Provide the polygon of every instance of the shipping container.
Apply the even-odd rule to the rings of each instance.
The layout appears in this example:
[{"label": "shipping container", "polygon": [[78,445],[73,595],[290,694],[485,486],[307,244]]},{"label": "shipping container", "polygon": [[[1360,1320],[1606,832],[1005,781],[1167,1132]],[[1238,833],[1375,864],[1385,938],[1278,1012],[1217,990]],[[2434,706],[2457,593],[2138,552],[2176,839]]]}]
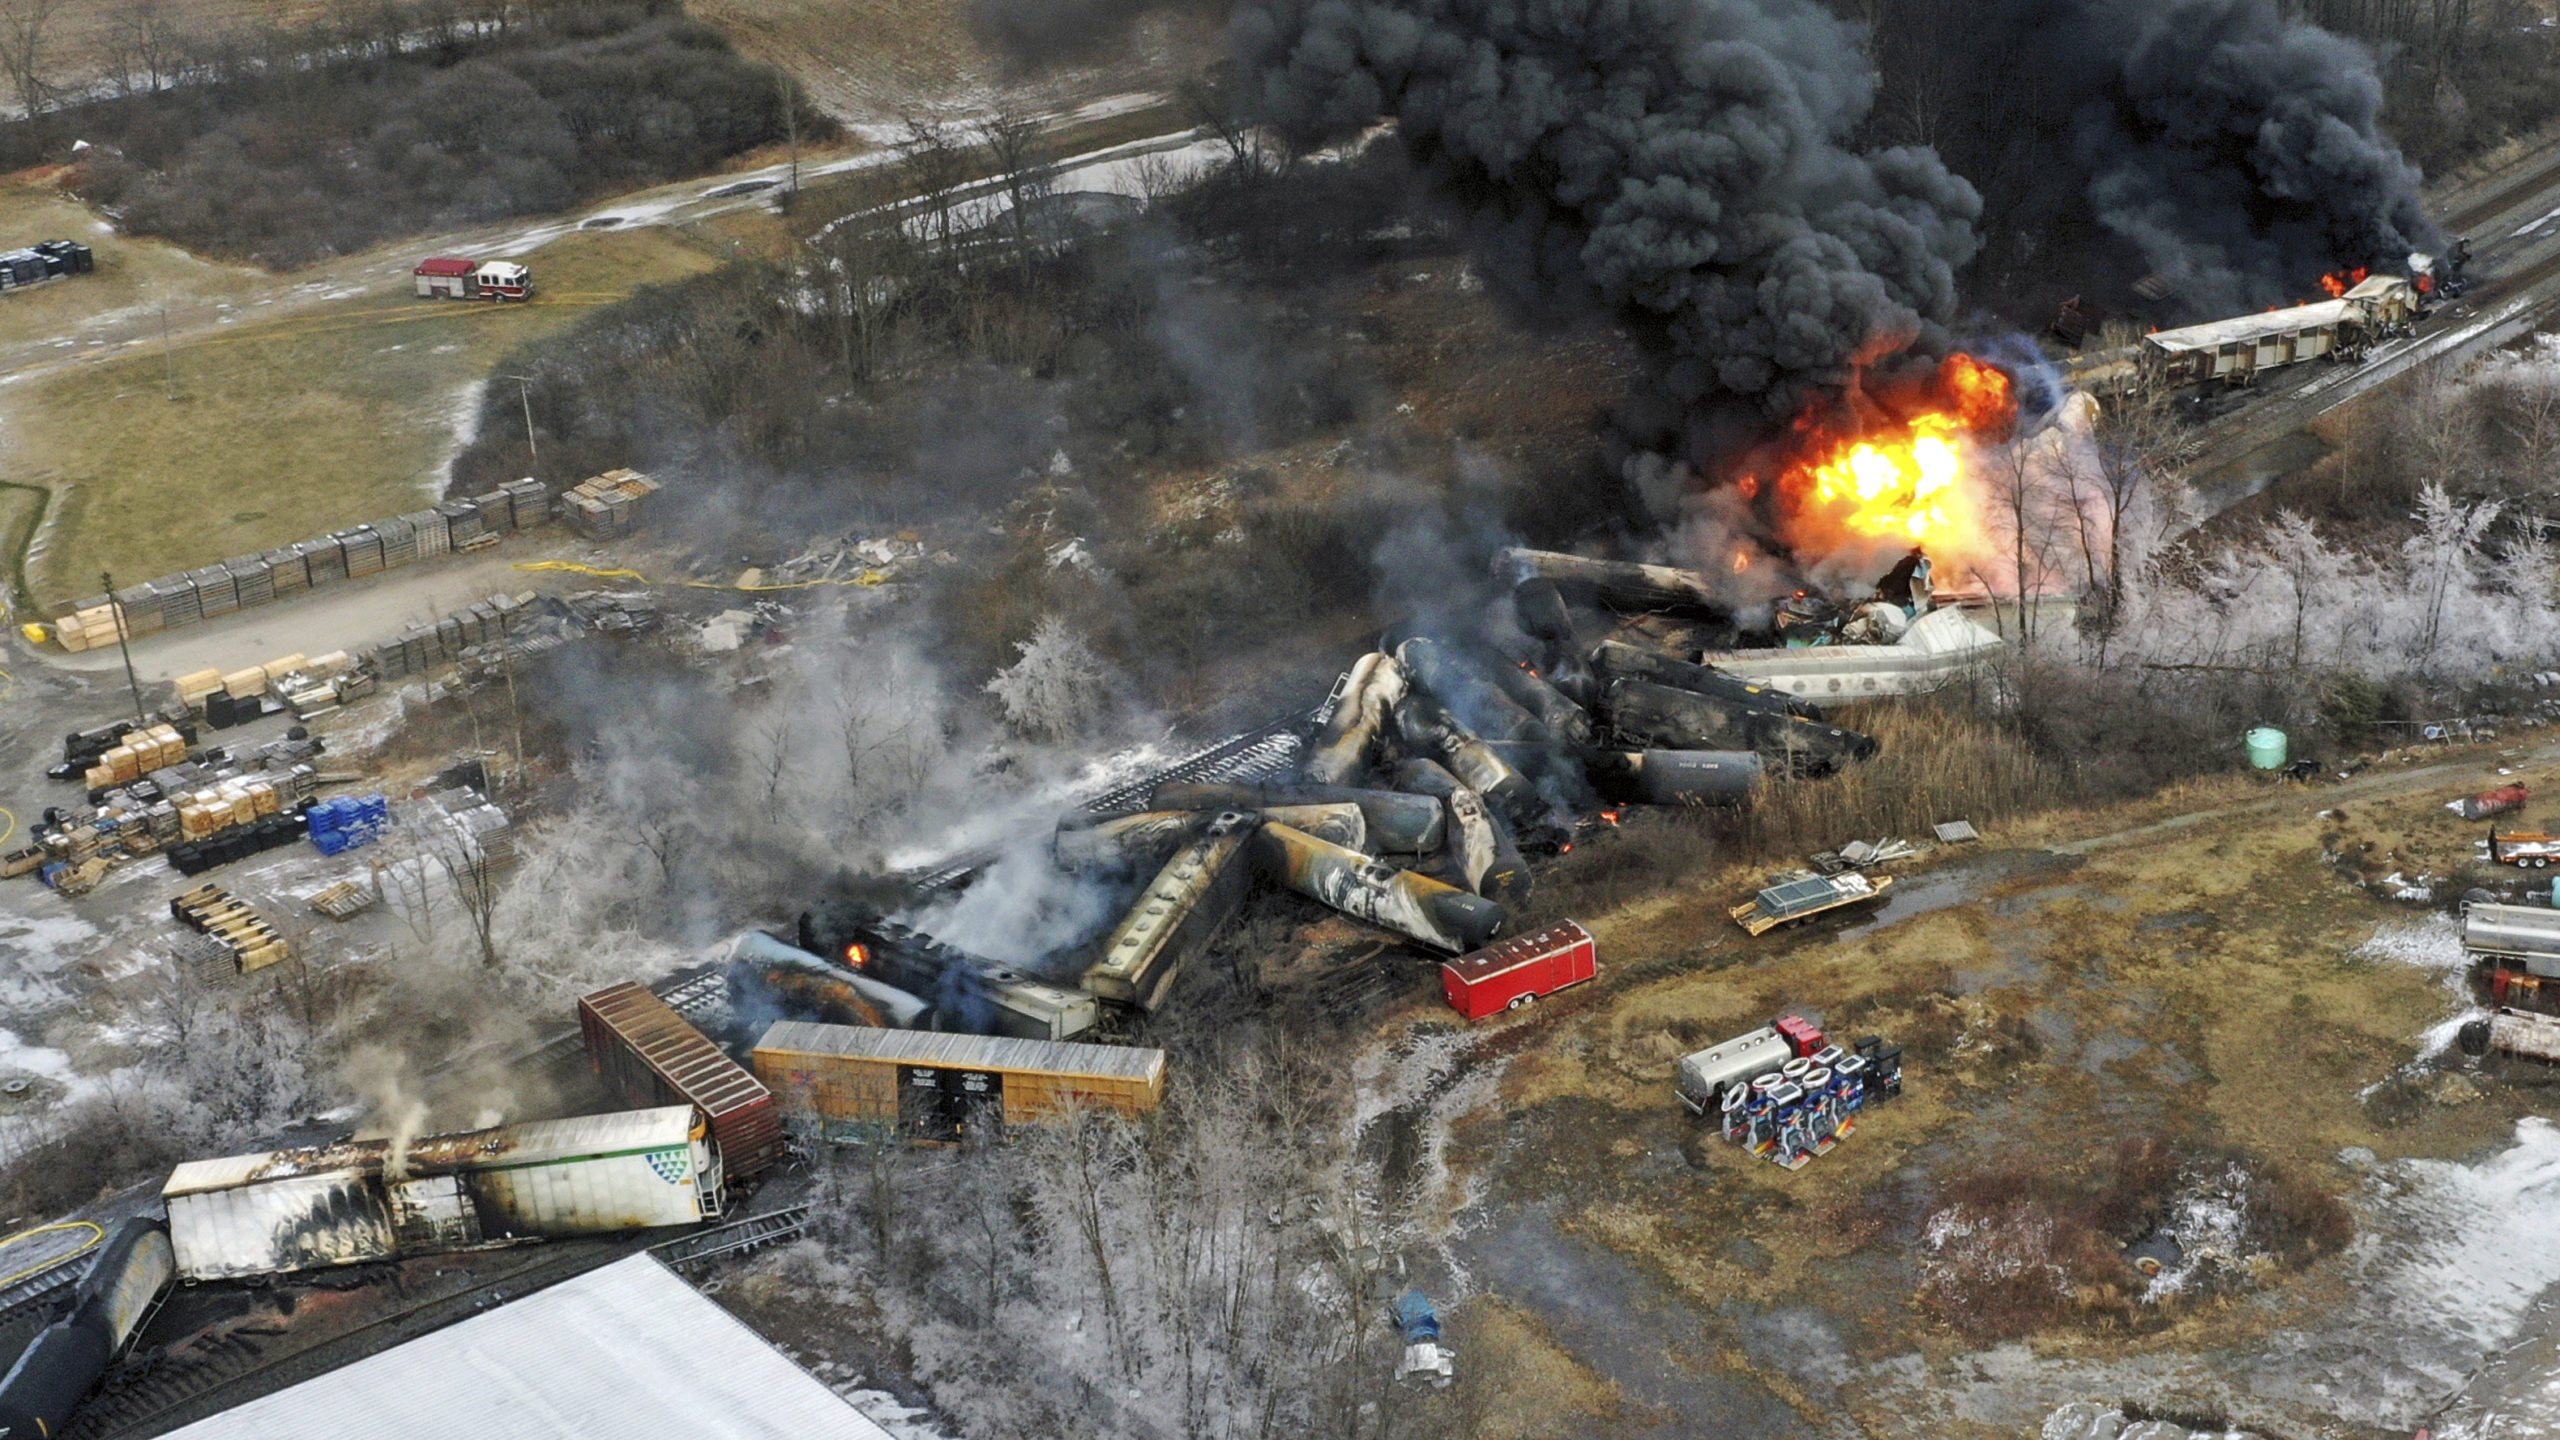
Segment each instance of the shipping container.
[{"label": "shipping container", "polygon": [[781,1117],[772,1092],[645,986],[626,982],[581,997],[578,1012],[590,1065],[622,1100],[632,1105],[694,1104],[705,1113],[730,1175],[743,1179],[759,1174],[781,1158],[785,1140]]},{"label": "shipping container", "polygon": [[162,1189],[179,1272],[190,1281],[274,1274],[434,1252],[516,1238],[604,1234],[694,1223],[719,1213],[723,1162],[699,1112],[687,1105],[529,1123],[414,1140],[393,1161],[391,1141],[367,1140],[190,1162],[178,1166]]},{"label": "shipping container", "polygon": [[1593,979],[1596,973],[1596,948],[1591,934],[1576,922],[1565,921],[1533,933],[1497,942],[1442,964],[1444,992],[1449,1004],[1468,1019],[1480,1019],[1504,1009],[1517,1009],[1564,988]]},{"label": "shipping container", "polygon": [[752,1053],[756,1074],[789,1106],[805,1107],[824,1120],[891,1123],[907,1138],[956,1141],[992,1115],[1001,1125],[1034,1124],[1089,1106],[1135,1116],[1153,1111],[1162,1100],[1166,1055],[1157,1049],[780,1021],[768,1028]]}]

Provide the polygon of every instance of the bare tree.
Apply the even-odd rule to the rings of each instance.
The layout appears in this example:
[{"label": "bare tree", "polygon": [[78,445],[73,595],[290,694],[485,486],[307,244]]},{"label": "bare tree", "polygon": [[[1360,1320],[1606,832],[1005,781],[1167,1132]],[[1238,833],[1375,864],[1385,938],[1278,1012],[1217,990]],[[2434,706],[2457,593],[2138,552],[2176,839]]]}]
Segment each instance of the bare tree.
[{"label": "bare tree", "polygon": [[1195,77],[1181,84],[1177,93],[1185,114],[1195,126],[1207,129],[1228,152],[1227,175],[1248,186],[1268,177],[1281,168],[1266,148],[1260,127],[1254,123],[1245,100],[1223,73],[1210,78]]},{"label": "bare tree", "polygon": [[813,240],[811,249],[825,278],[820,288],[835,332],[840,362],[848,379],[859,382],[873,379],[884,362],[914,276],[914,245],[894,216],[862,214],[843,217]]},{"label": "bare tree", "polygon": [[1010,106],[1001,108],[977,126],[977,136],[995,170],[997,182],[1008,199],[1008,224],[1016,266],[1027,284],[1035,252],[1048,237],[1035,234],[1035,227],[1045,228],[1041,217],[1055,171],[1047,156],[1046,127],[1037,116]]},{"label": "bare tree", "polygon": [[111,11],[108,20],[110,54],[119,90],[125,94],[153,92],[176,82],[183,68],[184,43],[160,0],[128,0]]},{"label": "bare tree", "polygon": [[55,0],[0,0],[0,71],[10,83],[25,114],[31,117],[45,109],[53,91],[48,79]]},{"label": "bare tree", "polygon": [[899,164],[918,215],[925,221],[929,243],[945,265],[956,264],[955,237],[955,214],[969,170],[968,154],[943,124],[926,118],[910,116],[905,122],[906,138],[902,144]]}]

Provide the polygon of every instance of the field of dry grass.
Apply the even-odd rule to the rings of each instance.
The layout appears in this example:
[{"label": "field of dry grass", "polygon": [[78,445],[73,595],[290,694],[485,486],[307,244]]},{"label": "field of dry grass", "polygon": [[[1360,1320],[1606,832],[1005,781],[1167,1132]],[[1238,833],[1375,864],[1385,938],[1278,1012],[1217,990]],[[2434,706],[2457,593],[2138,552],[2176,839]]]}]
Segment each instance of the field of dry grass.
[{"label": "field of dry grass", "polygon": [[[1502,1153],[1485,1171],[1499,1207],[1554,1210],[1559,1228],[1629,1258],[1709,1316],[1728,1306],[1811,1306],[1861,1333],[1943,1357],[1987,1338],[2035,1332],[2046,1345],[2119,1345],[2141,1335],[2189,1348],[2241,1342],[2325,1303],[2324,1260],[2342,1241],[2354,1175],[2334,1158],[2349,1145],[2392,1157],[2460,1155],[2502,1141],[2543,1099],[2533,1087],[2449,1085],[2407,1069],[2421,1033],[2465,1004],[2441,970],[2353,953],[2380,929],[2419,923],[2425,911],[2377,899],[2321,857],[2349,828],[2441,875],[2467,851],[2470,830],[2440,807],[2516,772],[2539,783],[2550,760],[2486,748],[2385,765],[2351,786],[2307,788],[2236,776],[2107,813],[2057,812],[1985,828],[1986,842],[1914,863],[1894,906],[1748,940],[1723,915],[1759,881],[1756,865],[1702,866],[1682,881],[1634,887],[1580,916],[1600,940],[1602,986],[1549,1006],[1505,1079],[1505,1102],[1478,1141]],[[1909,1092],[1831,1155],[1792,1175],[1712,1139],[1679,1108],[1670,1089],[1676,1056],[1793,1010],[1816,1016],[1835,1038],[1881,1033],[1908,1047]],[[2258,1179],[2256,1211],[2271,1253],[2237,1294],[2150,1307],[2117,1249],[2194,1166],[2237,1159]],[[2068,1284],[2022,1297],[1945,1291],[1949,1276],[1921,1264],[1923,1224],[1940,1206],[1997,1204],[2007,1227],[2049,1236]],[[1887,819],[1850,788],[1786,801],[1779,817],[1792,824]],[[1609,865],[1613,846],[1650,843],[1634,830],[1579,849],[1562,868]],[[1907,1432],[1846,1396],[1835,1402],[1874,1434]],[[1686,1161],[1665,1173],[1631,1158],[1675,1151]],[[1770,1389],[1820,1411],[1771,1370]],[[2128,1162],[2128,1139],[2160,1148]],[[1927,775],[1898,779],[1925,794]]]},{"label": "field of dry grass", "polygon": [[[717,262],[708,242],[673,230],[576,232],[531,254],[542,287],[531,305],[495,307],[423,301],[382,285],[271,320],[243,319],[183,338],[166,358],[152,344],[42,376],[10,396],[8,456],[13,476],[54,487],[64,506],[54,540],[29,566],[28,583],[41,603],[92,592],[101,568],[132,582],[425,504],[439,489],[457,423],[476,408],[476,387],[499,356],[645,284],[697,272]],[[27,298],[79,297],[73,282]]]},{"label": "field of dry grass", "polygon": [[1169,91],[1179,77],[1217,58],[1216,26],[1196,20],[1147,22],[1101,58],[1039,75],[1025,75],[979,44],[965,23],[963,0],[696,0],[691,11],[725,30],[743,52],[793,72],[828,111],[857,122],[891,123],[908,114],[943,114],[984,108],[1002,99],[1040,111],[1061,111],[1118,93]]}]

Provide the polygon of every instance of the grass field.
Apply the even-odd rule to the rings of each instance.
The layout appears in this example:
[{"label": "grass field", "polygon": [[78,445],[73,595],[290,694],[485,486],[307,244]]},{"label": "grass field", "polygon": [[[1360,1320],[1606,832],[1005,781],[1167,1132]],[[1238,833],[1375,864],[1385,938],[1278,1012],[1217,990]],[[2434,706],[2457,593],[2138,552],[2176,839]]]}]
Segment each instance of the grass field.
[{"label": "grass field", "polygon": [[982,48],[966,25],[962,0],[693,0],[691,12],[725,30],[742,52],[793,72],[822,106],[839,115],[879,124],[910,113],[929,114],[984,108],[1000,97],[1037,111],[1052,112],[1118,92],[1169,90],[1177,77],[1208,63],[1220,54],[1218,25],[1204,17],[1158,17],[1142,23],[1123,41],[1097,54],[1032,75]]},{"label": "grass field", "polygon": [[37,170],[0,178],[0,249],[52,238],[68,238],[95,246],[97,269],[91,275],[9,294],[0,305],[0,373],[90,346],[134,338],[157,329],[157,306],[164,300],[199,306],[245,301],[274,288],[275,280],[250,269],[207,261],[163,242],[114,235],[97,215],[55,186],[53,171]]},{"label": "grass field", "polygon": [[249,321],[181,342],[174,349],[174,400],[160,353],[151,346],[46,375],[9,400],[10,477],[70,489],[55,544],[32,565],[27,584],[41,604],[93,592],[102,568],[128,583],[417,507],[437,492],[455,434],[492,362],[516,345],[558,329],[642,284],[694,274],[717,263],[709,243],[663,227],[628,231],[574,233],[532,254],[540,295],[531,305],[499,307],[423,301],[386,287],[270,321]]},{"label": "grass field", "polygon": [[[2357,952],[2367,938],[2417,927],[2427,911],[2373,900],[2319,857],[2369,834],[2412,873],[2455,874],[2471,831],[2441,807],[2513,770],[2541,779],[2550,757],[2486,749],[2446,752],[2434,769],[2377,768],[2363,785],[2306,790],[2224,777],[2106,815],[2064,811],[1992,828],[1989,843],[1905,876],[1906,894],[1887,910],[1747,941],[1721,913],[1760,880],[1745,868],[1584,912],[1605,957],[1603,983],[1535,1021],[1477,1147],[1511,1157],[1489,1178],[1503,1210],[1554,1215],[1557,1228],[1638,1264],[1707,1317],[1802,1306],[1867,1339],[1861,1361],[1913,1347],[1942,1359],[1980,1338],[1914,1319],[1917,1237],[1931,1206],[1968,1177],[2030,1175],[2025,1203],[2068,1231],[2072,1204],[2100,1204],[2120,1142],[2150,1135],[2237,1154],[2294,1185],[2308,1217],[2359,1182],[2335,1157],[2352,1145],[2392,1158],[2461,1156],[2498,1145],[2547,1100],[2536,1087],[2407,1072],[2419,1035],[2463,1005],[2447,970]],[[1674,1058],[1796,1008],[1822,1018],[1834,1037],[1882,1033],[1909,1047],[1911,1090],[1833,1155],[1792,1176],[1703,1135],[1671,1099]],[[2335,1267],[2254,1261],[2245,1303],[2133,1304],[2139,1283],[2102,1226],[2088,1281],[2014,1326],[2057,1346],[2149,1334],[2203,1353],[2318,1316]],[[1893,1399],[1828,1398],[1872,1435],[1994,1433],[1889,1413]],[[1788,1374],[1736,1349],[1730,1366],[1788,1396]]]}]

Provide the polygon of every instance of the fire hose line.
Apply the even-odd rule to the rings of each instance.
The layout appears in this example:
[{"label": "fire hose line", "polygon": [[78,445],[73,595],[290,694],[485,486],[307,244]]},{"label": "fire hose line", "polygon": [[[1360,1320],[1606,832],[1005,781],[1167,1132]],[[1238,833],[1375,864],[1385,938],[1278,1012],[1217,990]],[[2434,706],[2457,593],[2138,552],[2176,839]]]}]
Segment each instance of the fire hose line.
[{"label": "fire hose line", "polygon": [[0,1239],[0,1250],[31,1237],[54,1232],[83,1229],[90,1231],[89,1238],[75,1249],[0,1279],[0,1290],[77,1258],[97,1246],[104,1237],[104,1229],[97,1222],[82,1220],[55,1223],[34,1227]]},{"label": "fire hose line", "polygon": [[596,578],[630,580],[641,584],[755,593],[829,587],[877,588],[890,578],[883,572],[871,570],[853,577],[768,584],[742,585],[687,580],[679,581],[654,581],[639,572],[627,569],[606,569],[568,561],[520,562],[511,567],[519,571],[576,573]]},{"label": "fire hose line", "polygon": [[0,845],[4,845],[13,836],[18,823],[14,813],[5,807],[0,807],[0,820],[6,820],[5,826],[0,826]]}]

